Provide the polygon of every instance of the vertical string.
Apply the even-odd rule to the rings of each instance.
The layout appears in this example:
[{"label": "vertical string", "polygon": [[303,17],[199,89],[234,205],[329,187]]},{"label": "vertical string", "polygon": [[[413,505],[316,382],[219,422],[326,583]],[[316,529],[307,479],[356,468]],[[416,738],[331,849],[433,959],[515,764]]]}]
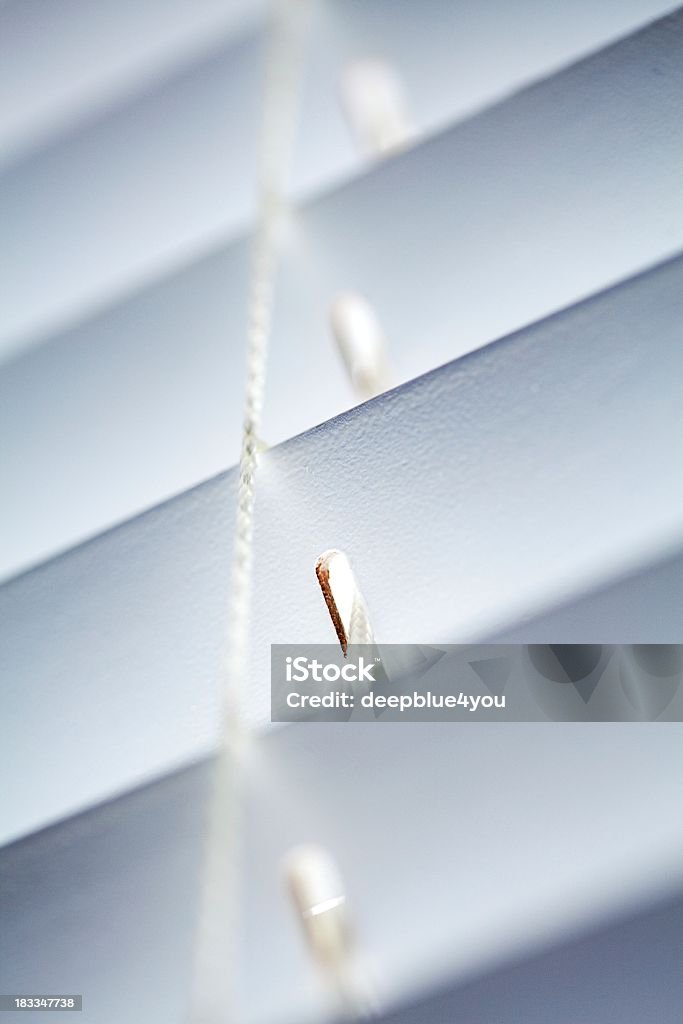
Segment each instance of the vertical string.
[{"label": "vertical string", "polygon": [[243,729],[242,698],[248,674],[248,643],[252,585],[254,488],[264,395],[268,341],[270,333],[277,252],[285,208],[285,186],[295,131],[308,9],[308,0],[278,0],[272,8],[269,49],[266,65],[258,211],[252,253],[252,263],[247,310],[247,345],[245,401],[236,512],[229,626],[229,640],[224,709],[226,733],[238,734]]},{"label": "vertical string", "polygon": [[221,698],[222,726],[220,748],[214,764],[195,954],[195,969],[190,1024],[222,1024],[239,1020],[236,990],[241,939],[243,931],[240,904],[243,863],[241,843],[242,761],[247,738],[242,705],[249,675],[248,648],[252,585],[255,482],[279,236],[285,207],[285,185],[296,124],[309,0],[279,0],[272,6],[266,58],[258,208],[253,245],[248,305],[245,403],[236,510],[228,640],[228,655]]}]

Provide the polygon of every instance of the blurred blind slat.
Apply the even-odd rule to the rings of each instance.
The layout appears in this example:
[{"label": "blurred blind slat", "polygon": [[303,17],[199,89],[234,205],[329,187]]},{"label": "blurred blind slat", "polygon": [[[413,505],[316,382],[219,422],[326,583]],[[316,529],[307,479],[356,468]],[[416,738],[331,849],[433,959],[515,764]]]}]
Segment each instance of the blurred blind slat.
[{"label": "blurred blind slat", "polygon": [[[76,102],[87,105],[89,93],[115,88],[109,79],[123,78],[119,103],[106,104],[100,116],[63,127],[50,142],[8,165],[0,179],[0,210],[6,259],[0,351],[44,340],[51,331],[230,236],[251,219],[254,167],[253,145],[262,57],[262,32],[228,32],[237,17],[230,4],[152,4],[18,1],[3,8],[7,24],[5,148],[23,124],[58,121]],[[434,0],[372,0],[349,2],[323,4],[311,40],[311,62],[293,184],[296,194],[307,193],[362,168],[364,161],[353,145],[338,103],[338,77],[343,64],[354,57],[378,54],[389,60],[404,79],[418,133],[431,132],[628,33],[672,6],[659,0],[635,0],[602,4],[495,0],[468,6]],[[135,71],[163,53],[166,72],[137,80]],[[158,21],[161,27],[157,40],[151,27]]]},{"label": "blurred blind slat", "polygon": [[[508,1021],[521,1005],[535,1024],[547,1024],[550,1005],[554,1021],[576,1024],[576,1002],[601,1024],[678,1024],[681,991],[680,944],[683,831],[680,812],[681,725],[640,724],[635,755],[632,723],[584,726],[573,723],[407,725],[340,729],[345,733],[332,743],[324,726],[289,726],[261,739],[258,784],[252,788],[247,822],[239,985],[244,1024],[329,1020],[329,1007],[296,928],[281,875],[282,855],[305,834],[325,842],[341,864],[362,942],[388,1011],[399,1001],[419,999],[426,987],[450,985],[450,998],[430,999],[388,1019],[387,1024]],[[84,992],[84,1020],[115,1024],[127,1019],[132,999],[147,1024],[187,1024],[207,766],[201,764],[0,850],[4,926],[0,933],[0,980],[28,991],[36,973],[53,992],[72,978]],[[636,928],[637,941],[624,948],[619,931],[655,902],[679,909],[669,927]],[[593,941],[589,963],[581,964],[568,939],[606,927],[612,932],[603,943]],[[524,985],[516,983],[524,959],[546,954]],[[475,999],[457,991],[470,982]]]},{"label": "blurred blind slat", "polygon": [[144,0],[98,0],[97,4],[84,0],[5,0],[0,6],[0,94],[3,100],[0,110],[0,165],[12,162],[108,112],[144,91],[157,79],[170,77],[183,67],[202,60],[204,54],[259,25],[264,7],[263,0]]}]

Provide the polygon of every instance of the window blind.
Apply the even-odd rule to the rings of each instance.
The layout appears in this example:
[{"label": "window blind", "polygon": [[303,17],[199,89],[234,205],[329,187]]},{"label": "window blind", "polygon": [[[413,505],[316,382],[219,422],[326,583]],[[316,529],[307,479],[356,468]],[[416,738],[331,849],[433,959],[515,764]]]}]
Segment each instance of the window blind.
[{"label": "window blind", "polygon": [[[351,731],[338,751],[299,727],[269,729],[269,644],[332,639],[314,576],[315,559],[332,544],[351,552],[377,633],[385,641],[571,643],[676,643],[683,615],[682,348],[683,13],[664,2],[475,4],[369,0],[320,4],[314,23],[291,190],[293,203],[278,276],[256,524],[256,568],[248,714],[262,743],[268,785],[250,801],[247,824],[246,947],[238,981],[250,1023],[322,1018],[327,1006],[294,933],[278,874],[282,852],[307,829],[328,843],[340,860],[388,1011],[427,1021],[445,1005],[414,1002],[425,988],[443,987],[445,1004],[463,1012],[463,986],[516,956],[563,949],[593,921],[645,922],[657,901],[676,924],[683,838],[679,821],[680,727],[640,726],[641,759],[634,761],[629,723],[581,731],[581,758],[572,726],[489,726],[440,734],[416,725],[377,737]],[[0,776],[15,779],[0,816],[0,870],[8,893],[0,936],[0,983],[86,988],[98,1022],[135,1018],[181,1022],[189,997],[203,802],[217,735],[216,674],[223,655],[239,430],[264,7],[239,3],[53,4],[28,2],[0,6],[5,89],[16,99],[0,120],[0,212],[5,228],[5,295],[0,337],[0,470],[4,501],[0,537]],[[385,58],[403,81],[414,130],[409,146],[379,160],[358,152],[339,102],[339,75],[351,60],[370,55]],[[346,288],[366,295],[387,339],[394,389],[359,405],[334,349],[328,319],[332,300]]]}]

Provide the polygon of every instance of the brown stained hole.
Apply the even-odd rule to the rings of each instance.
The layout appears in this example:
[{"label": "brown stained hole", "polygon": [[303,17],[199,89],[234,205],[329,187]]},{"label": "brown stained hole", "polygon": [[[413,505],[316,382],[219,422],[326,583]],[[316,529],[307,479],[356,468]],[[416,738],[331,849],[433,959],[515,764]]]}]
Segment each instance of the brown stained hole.
[{"label": "brown stained hole", "polygon": [[336,556],[340,553],[335,550],[323,553],[317,560],[315,569],[317,578],[334,627],[343,652],[346,657],[348,648],[348,638],[330,585],[329,574],[329,564],[332,557]]}]

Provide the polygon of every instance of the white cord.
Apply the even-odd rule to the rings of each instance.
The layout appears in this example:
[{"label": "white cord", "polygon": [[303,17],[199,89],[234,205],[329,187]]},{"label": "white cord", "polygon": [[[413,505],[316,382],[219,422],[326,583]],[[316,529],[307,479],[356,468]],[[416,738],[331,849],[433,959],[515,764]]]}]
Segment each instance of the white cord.
[{"label": "white cord", "polygon": [[359,590],[354,596],[349,629],[349,645],[367,645],[374,644],[374,634],[370,622],[367,607]]},{"label": "white cord", "polygon": [[364,644],[374,644],[374,634],[372,629],[366,604],[346,554],[336,549],[330,549],[319,556],[316,563],[316,575],[342,649],[346,656],[349,646]]},{"label": "white cord", "polygon": [[242,704],[249,671],[248,646],[252,588],[254,488],[265,381],[265,373],[279,235],[285,203],[285,185],[296,122],[304,48],[307,0],[281,0],[273,5],[267,59],[261,151],[260,189],[248,304],[247,359],[245,405],[235,524],[228,657],[222,700],[222,733],[219,753],[214,765],[196,946],[194,988],[190,1021],[194,1024],[221,1024],[238,1020],[235,992],[242,929],[239,907],[242,866],[241,836],[242,756],[246,740]]},{"label": "white cord", "polygon": [[286,883],[311,957],[319,969],[334,999],[336,1012],[351,1020],[362,1020],[375,1015],[377,1003],[373,988],[358,952],[355,932],[348,905],[342,877],[334,860],[326,848],[316,844],[304,844],[289,851],[284,865]]},{"label": "white cord", "polygon": [[253,553],[254,487],[265,386],[267,351],[272,315],[274,281],[279,237],[285,209],[285,185],[295,131],[306,26],[304,16],[308,11],[308,0],[280,0],[274,5],[270,48],[266,69],[260,196],[253,250],[248,309],[245,405],[239,473],[231,589],[229,656],[225,694],[225,712],[226,732],[242,730],[243,724],[241,707],[243,687],[248,677],[248,642],[251,601]]},{"label": "white cord", "polygon": [[396,68],[382,59],[374,58],[362,58],[347,65],[341,77],[341,99],[353,134],[357,140],[359,147],[371,157],[379,157],[406,147],[414,133],[402,81]]},{"label": "white cord", "polygon": [[360,293],[347,291],[337,295],[330,306],[330,325],[353,388],[360,400],[365,401],[387,390],[391,385],[391,375],[387,355],[387,347],[382,328],[374,309]]}]

